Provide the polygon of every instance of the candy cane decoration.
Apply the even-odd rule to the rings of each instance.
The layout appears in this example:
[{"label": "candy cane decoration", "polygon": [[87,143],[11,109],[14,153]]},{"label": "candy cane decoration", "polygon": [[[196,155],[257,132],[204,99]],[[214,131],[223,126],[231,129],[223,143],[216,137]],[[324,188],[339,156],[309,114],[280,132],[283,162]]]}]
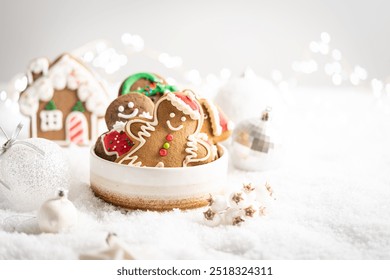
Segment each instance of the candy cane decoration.
[{"label": "candy cane decoration", "polygon": [[68,138],[72,143],[79,144],[85,144],[87,140],[87,136],[88,130],[87,122],[85,117],[82,113],[78,112],[73,112],[68,116],[67,121],[67,128]]}]

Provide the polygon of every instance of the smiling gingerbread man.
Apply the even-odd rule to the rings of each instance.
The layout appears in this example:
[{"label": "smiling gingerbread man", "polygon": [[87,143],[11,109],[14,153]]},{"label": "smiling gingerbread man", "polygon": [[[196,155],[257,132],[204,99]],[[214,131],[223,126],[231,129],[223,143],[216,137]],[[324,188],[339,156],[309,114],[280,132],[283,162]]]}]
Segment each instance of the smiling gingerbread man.
[{"label": "smiling gingerbread man", "polygon": [[133,140],[134,144],[133,148],[126,154],[118,158],[116,162],[123,164],[136,166],[163,167],[183,167],[207,163],[213,160],[211,145],[204,140],[205,135],[200,132],[203,122],[203,112],[201,107],[197,100],[189,93],[177,92],[175,93],[167,93],[157,101],[153,114],[153,119],[150,120],[137,118],[128,121],[125,130],[128,136]]}]

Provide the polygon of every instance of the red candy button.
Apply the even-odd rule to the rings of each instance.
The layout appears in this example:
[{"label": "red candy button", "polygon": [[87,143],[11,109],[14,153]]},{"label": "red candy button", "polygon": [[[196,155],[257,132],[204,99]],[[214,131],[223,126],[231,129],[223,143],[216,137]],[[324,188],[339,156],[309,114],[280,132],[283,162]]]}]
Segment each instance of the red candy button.
[{"label": "red candy button", "polygon": [[166,137],[167,142],[168,141],[172,141],[173,139],[173,135],[172,134],[168,134]]},{"label": "red candy button", "polygon": [[169,152],[165,149],[163,148],[162,147],[159,151],[160,156],[166,156],[168,153]]}]

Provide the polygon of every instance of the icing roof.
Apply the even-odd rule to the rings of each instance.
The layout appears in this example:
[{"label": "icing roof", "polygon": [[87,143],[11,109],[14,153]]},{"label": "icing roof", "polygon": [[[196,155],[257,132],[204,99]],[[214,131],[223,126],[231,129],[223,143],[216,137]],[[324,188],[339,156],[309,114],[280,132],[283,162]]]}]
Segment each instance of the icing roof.
[{"label": "icing roof", "polygon": [[[72,90],[76,90],[78,97],[81,101],[86,103],[86,109],[97,116],[104,116],[108,101],[108,97],[103,85],[100,84],[94,74],[78,61],[68,54],[64,54],[57,59],[53,64],[49,66],[49,61],[45,58],[39,58],[31,62],[27,75],[29,80],[29,85],[26,90],[22,93],[19,101],[21,112],[26,115],[31,116],[37,112],[39,105],[39,101],[49,102],[52,98],[55,90],[62,90],[66,88]],[[32,81],[33,74],[43,74],[35,80]]]}]

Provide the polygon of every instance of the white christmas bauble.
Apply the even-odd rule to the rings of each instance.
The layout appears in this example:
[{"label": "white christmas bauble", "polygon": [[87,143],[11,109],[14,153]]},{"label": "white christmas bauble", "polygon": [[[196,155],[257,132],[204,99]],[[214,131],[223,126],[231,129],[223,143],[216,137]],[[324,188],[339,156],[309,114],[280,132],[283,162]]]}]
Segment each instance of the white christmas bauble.
[{"label": "white christmas bauble", "polygon": [[257,201],[253,201],[247,206],[243,209],[244,213],[245,219],[251,219],[255,218],[259,216],[259,210],[260,206],[258,202]]},{"label": "white christmas bauble", "polygon": [[244,212],[242,209],[230,208],[224,213],[224,220],[225,224],[230,225],[241,225],[244,221],[245,223]]},{"label": "white christmas bauble", "polygon": [[6,206],[13,210],[22,211],[28,211],[37,210],[41,204],[52,196],[58,188],[63,188],[68,189],[70,184],[69,167],[68,160],[63,150],[55,142],[40,138],[31,138],[22,141],[30,143],[44,152],[44,156],[32,148],[19,143],[14,144],[0,156],[0,178],[10,189],[6,188],[0,184],[0,198],[5,197],[7,201]]},{"label": "white christmas bauble", "polygon": [[246,194],[242,191],[238,191],[240,192],[234,192],[229,195],[229,205],[233,208],[242,208],[246,207],[249,203],[249,201]]},{"label": "white christmas bauble", "polygon": [[51,233],[55,233],[64,232],[69,230],[77,224],[78,216],[77,210],[71,201],[68,200],[67,196],[66,191],[60,189],[56,198],[50,199],[43,203],[39,210],[38,215],[38,223],[40,228],[42,232]]},{"label": "white christmas bauble", "polygon": [[228,206],[227,201],[224,195],[215,195],[217,196],[213,196],[210,205],[210,207],[213,211],[218,212],[225,210]]},{"label": "white christmas bauble", "polygon": [[253,118],[259,116],[259,112],[263,111],[268,106],[272,107],[278,117],[282,117],[283,104],[282,99],[280,94],[270,81],[259,77],[254,74],[253,71],[246,71],[241,77],[235,78],[230,81],[223,87],[219,91],[214,102],[220,106],[226,115],[236,124],[245,119]]},{"label": "white christmas bauble", "polygon": [[269,119],[270,112],[271,108],[267,108],[260,116],[242,121],[236,125],[232,138],[231,155],[232,153],[232,161],[235,167],[243,170],[252,171],[262,171],[278,167],[280,165],[282,158],[282,148],[280,135],[275,127],[273,120]]},{"label": "white christmas bauble", "polygon": [[213,211],[210,207],[206,212],[203,213],[204,217],[204,223],[209,226],[214,227],[220,225],[222,221],[221,215],[217,212]]}]

